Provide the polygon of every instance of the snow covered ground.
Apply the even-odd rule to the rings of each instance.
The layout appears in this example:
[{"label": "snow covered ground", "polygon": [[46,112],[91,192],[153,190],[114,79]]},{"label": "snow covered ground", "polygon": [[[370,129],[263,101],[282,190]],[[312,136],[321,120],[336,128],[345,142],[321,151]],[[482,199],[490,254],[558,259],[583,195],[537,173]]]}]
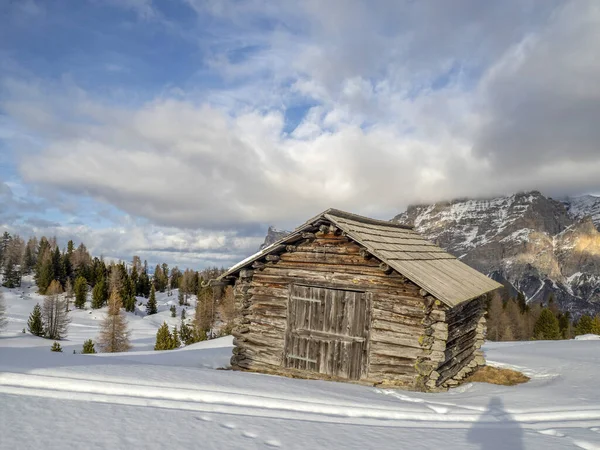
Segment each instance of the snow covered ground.
[{"label": "snow covered ground", "polygon": [[72,354],[73,348],[80,352],[83,340],[96,337],[103,312],[75,311],[63,354],[50,352],[51,341],[21,333],[28,315],[38,298],[25,286],[26,295],[4,289],[9,319],[8,329],[0,335],[0,449],[202,448],[207,449],[266,448],[317,449],[430,449],[550,449],[569,448],[600,449],[600,392],[598,373],[600,366],[600,341],[594,339],[551,342],[522,342],[485,345],[488,360],[494,364],[517,368],[533,378],[529,383],[514,387],[468,384],[442,394],[426,394],[332,382],[300,380],[215,369],[227,367],[232,345],[229,337],[199,343],[179,350],[163,352],[151,351],[156,330],[164,319],[171,320],[167,302],[176,302],[177,297],[159,297],[161,314],[149,317],[129,315],[135,348],[133,352],[109,355]]}]

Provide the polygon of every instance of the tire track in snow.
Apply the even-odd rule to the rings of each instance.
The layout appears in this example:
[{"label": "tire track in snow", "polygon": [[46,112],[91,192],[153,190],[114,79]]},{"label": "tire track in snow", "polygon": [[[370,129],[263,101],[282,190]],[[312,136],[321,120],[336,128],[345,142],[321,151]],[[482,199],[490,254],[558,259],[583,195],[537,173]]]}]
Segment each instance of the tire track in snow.
[{"label": "tire track in snow", "polygon": [[[440,413],[431,410],[426,402],[407,408],[405,404],[393,409],[372,408],[366,405],[352,407],[335,405],[328,402],[310,403],[273,397],[269,398],[247,394],[237,394],[175,388],[157,388],[110,382],[90,381],[17,373],[1,373],[0,378],[0,393],[44,397],[64,400],[87,401],[122,405],[150,407],[281,419],[306,420],[321,422],[400,427],[470,428],[474,423],[482,423],[481,413],[466,410],[449,413]],[[516,421],[524,428],[542,430],[553,428],[588,428],[600,426],[600,406],[577,410],[571,408],[552,411],[524,410],[511,414],[514,422],[506,425],[494,418],[486,419],[491,429],[506,426],[513,426]]]}]

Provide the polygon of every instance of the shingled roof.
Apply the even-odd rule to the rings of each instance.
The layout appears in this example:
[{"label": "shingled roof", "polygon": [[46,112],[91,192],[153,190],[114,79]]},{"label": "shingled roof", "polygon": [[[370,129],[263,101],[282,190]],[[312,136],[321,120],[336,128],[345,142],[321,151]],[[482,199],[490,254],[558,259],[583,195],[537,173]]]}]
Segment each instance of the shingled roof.
[{"label": "shingled roof", "polygon": [[334,209],[328,209],[297,228],[290,234],[232,267],[219,278],[221,279],[235,274],[270,253],[280,249],[281,245],[297,241],[307,229],[313,228],[315,223],[323,219],[332,223],[345,233],[347,237],[366,248],[368,252],[450,307],[475,298],[503,286],[488,277],[458,260],[458,259],[426,239],[409,226],[373,219]]}]

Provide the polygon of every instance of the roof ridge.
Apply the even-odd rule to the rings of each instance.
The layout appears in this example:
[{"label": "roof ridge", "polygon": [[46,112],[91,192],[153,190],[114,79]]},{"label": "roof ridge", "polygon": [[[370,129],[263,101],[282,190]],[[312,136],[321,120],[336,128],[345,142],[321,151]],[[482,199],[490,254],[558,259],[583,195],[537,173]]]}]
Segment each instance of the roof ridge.
[{"label": "roof ridge", "polygon": [[353,220],[364,223],[383,226],[394,228],[413,230],[412,226],[400,224],[385,220],[375,219],[360,215],[333,208],[329,208],[320,215],[327,215],[327,214],[338,217]]}]

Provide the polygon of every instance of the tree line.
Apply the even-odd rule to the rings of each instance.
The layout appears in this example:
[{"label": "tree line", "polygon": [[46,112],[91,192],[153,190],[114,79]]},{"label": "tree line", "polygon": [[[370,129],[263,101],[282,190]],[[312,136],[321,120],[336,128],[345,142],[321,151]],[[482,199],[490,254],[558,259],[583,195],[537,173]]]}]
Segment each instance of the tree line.
[{"label": "tree line", "polygon": [[561,312],[552,296],[545,303],[528,304],[523,294],[519,292],[516,298],[503,298],[500,294],[496,293],[487,296],[487,339],[494,341],[545,340],[571,339],[578,335],[589,334],[600,334],[600,315],[595,316],[583,315],[578,320],[574,320],[569,312]]},{"label": "tree line", "polygon": [[[93,257],[82,242],[77,248],[71,240],[62,251],[57,244],[56,238],[32,237],[26,243],[19,235],[12,236],[6,231],[0,240],[0,271],[3,276],[3,285],[12,288],[20,286],[22,277],[32,274],[39,293],[45,295],[42,306],[36,304],[29,318],[28,329],[34,335],[56,340],[66,337],[70,320],[68,314],[71,301],[76,308],[84,309],[89,297],[91,308],[96,309],[108,306],[108,312],[102,324],[98,342],[101,350],[106,352],[125,351],[129,349],[129,335],[126,318],[122,311],[135,312],[137,297],[149,298],[146,304],[146,315],[158,313],[156,292],[166,292],[171,296],[171,290],[179,289],[179,305],[189,305],[190,296],[197,296],[196,317],[190,326],[182,319],[181,331],[182,341],[186,344],[206,338],[215,321],[217,310],[211,287],[206,286],[206,281],[217,277],[226,269],[213,267],[198,271],[187,269],[182,271],[176,266],[171,268],[165,263],[156,265],[151,275],[147,261],[142,261],[139,256],[134,256],[130,264],[122,262],[106,263],[103,258]],[[88,351],[93,343],[86,343]],[[3,306],[0,300],[0,313]]]}]

